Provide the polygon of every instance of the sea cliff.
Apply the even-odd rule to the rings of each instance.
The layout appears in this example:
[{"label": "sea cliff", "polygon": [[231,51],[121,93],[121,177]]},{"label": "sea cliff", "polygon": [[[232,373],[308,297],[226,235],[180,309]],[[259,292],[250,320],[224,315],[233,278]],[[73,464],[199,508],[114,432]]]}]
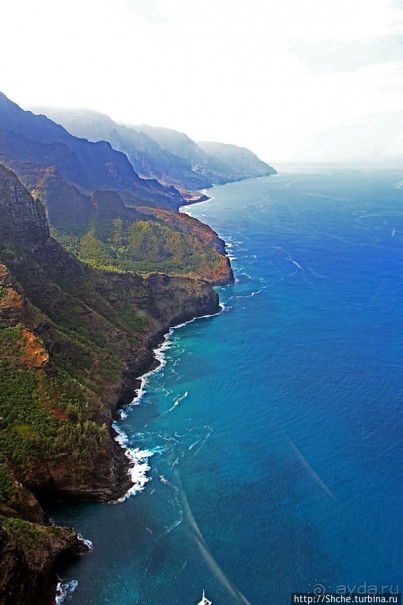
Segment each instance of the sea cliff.
[{"label": "sea cliff", "polygon": [[0,166],[0,376],[2,384],[0,430],[0,558],[0,604],[26,605],[53,602],[58,559],[68,553],[77,555],[87,550],[74,530],[51,526],[42,506],[50,500],[64,499],[109,501],[122,495],[131,485],[128,470],[129,461],[115,439],[112,423],[114,412],[120,404],[130,401],[139,376],[152,366],[153,350],[169,327],[202,315],[219,312],[218,295],[207,281],[155,273],[145,277],[129,272],[103,271],[83,264],[51,237],[43,205],[34,199],[10,170]]}]

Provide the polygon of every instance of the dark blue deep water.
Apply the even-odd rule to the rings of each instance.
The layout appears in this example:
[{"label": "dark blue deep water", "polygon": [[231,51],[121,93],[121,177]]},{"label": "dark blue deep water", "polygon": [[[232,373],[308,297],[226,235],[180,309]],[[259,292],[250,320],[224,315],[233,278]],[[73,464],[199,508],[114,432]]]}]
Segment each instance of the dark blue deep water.
[{"label": "dark blue deep water", "polygon": [[211,225],[229,243],[237,284],[218,289],[225,309],[218,317],[200,319],[172,333],[165,355],[166,365],[148,377],[146,391],[138,405],[131,407],[120,425],[128,435],[130,445],[151,452],[149,480],[142,492],[119,504],[60,505],[51,514],[56,521],[72,525],[93,542],[94,552],[68,569],[66,581],[78,580],[78,586],[64,601],[76,605],[193,605],[199,600],[203,586],[215,605],[287,605],[293,591],[312,591],[317,583],[331,591],[359,587],[403,585],[403,372],[403,172],[304,171],[213,188],[214,200],[188,208],[188,212]]}]

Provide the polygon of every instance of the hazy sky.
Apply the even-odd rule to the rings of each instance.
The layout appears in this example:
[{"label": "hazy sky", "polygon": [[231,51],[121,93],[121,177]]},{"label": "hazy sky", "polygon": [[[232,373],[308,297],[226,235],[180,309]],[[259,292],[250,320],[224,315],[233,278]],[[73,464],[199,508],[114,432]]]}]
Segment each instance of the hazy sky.
[{"label": "hazy sky", "polygon": [[93,108],[108,114],[117,121],[168,126],[185,132],[195,139],[218,140],[249,146],[268,162],[332,155],[334,139],[340,156],[369,152],[403,153],[403,130],[397,133],[396,121],[403,126],[403,24],[403,0],[211,0],[13,0],[2,5],[2,30],[0,38],[0,62],[1,90],[21,106],[46,105]]}]

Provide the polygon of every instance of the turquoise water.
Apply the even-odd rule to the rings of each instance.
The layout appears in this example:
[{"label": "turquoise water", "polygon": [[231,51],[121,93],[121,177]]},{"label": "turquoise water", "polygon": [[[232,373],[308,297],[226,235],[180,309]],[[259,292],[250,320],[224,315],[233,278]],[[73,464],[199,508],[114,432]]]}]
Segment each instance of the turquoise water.
[{"label": "turquoise water", "polygon": [[152,453],[147,483],[142,492],[119,504],[62,504],[50,512],[56,521],[73,525],[94,544],[94,552],[65,571],[66,582],[79,581],[64,602],[79,605],[191,605],[199,600],[203,586],[215,605],[243,603],[281,605],[290,603],[290,592],[313,590],[317,583],[335,592],[340,586],[396,585],[403,582],[403,451],[402,439],[403,287],[403,183],[396,172],[332,172],[312,173],[308,171],[249,181],[213,188],[214,200],[186,210],[210,225],[228,242],[237,282],[219,290],[224,309],[220,315],[195,321],[172,333],[165,354],[166,364],[148,377],[140,404],[130,407],[120,426],[127,433],[130,445]]}]

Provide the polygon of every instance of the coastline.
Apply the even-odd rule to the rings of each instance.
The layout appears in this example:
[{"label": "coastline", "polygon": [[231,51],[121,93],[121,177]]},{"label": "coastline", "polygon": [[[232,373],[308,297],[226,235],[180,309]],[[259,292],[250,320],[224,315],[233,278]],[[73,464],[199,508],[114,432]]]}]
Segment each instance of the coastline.
[{"label": "coastline", "polygon": [[[41,500],[42,507],[32,498],[41,516],[43,526],[34,525],[34,530],[49,533],[49,546],[43,554],[40,550],[34,556],[28,555],[23,567],[19,561],[17,545],[11,544],[16,550],[16,556],[3,559],[2,583],[0,587],[0,601],[2,590],[13,596],[13,603],[23,605],[40,603],[55,605],[57,586],[61,586],[57,575],[73,557],[88,549],[73,529],[50,524],[46,513],[47,505],[57,500],[72,501],[91,501],[107,502],[123,497],[131,487],[138,488],[128,475],[128,470],[137,474],[138,467],[133,468],[133,462],[139,462],[126,456],[124,447],[116,441],[118,434],[112,426],[118,412],[124,405],[132,402],[134,391],[138,394],[144,379],[144,375],[158,367],[158,350],[163,347],[171,329],[204,316],[218,313],[220,309],[218,295],[210,284],[201,280],[156,274],[146,278],[125,274],[108,274],[108,282],[101,284],[115,293],[131,287],[134,294],[128,293],[128,300],[138,309],[146,308],[148,312],[149,325],[134,339],[119,340],[120,346],[124,345],[119,374],[99,396],[99,419],[105,427],[105,446],[96,460],[93,451],[90,472],[85,469],[85,481],[75,481],[77,471],[75,467],[67,468],[66,478],[60,488],[57,484],[51,484]],[[11,540],[6,530],[0,536]],[[19,521],[27,529],[29,521]]]},{"label": "coastline", "polygon": [[179,209],[185,206],[191,205],[203,202],[212,199],[207,192],[207,189],[204,189],[197,192],[198,193],[187,192],[187,196],[186,194],[182,194],[182,196],[185,202],[186,203],[179,207]]},{"label": "coastline", "polygon": [[[148,461],[153,455],[152,451],[129,447],[128,442],[128,437],[119,425],[119,421],[124,419],[126,415],[126,409],[139,405],[146,391],[146,386],[150,375],[161,370],[166,365],[165,352],[170,346],[170,338],[175,331],[199,319],[210,318],[220,315],[226,308],[221,304],[217,293],[217,309],[210,313],[196,314],[188,318],[184,317],[180,318],[173,323],[163,327],[156,332],[145,336],[144,344],[148,354],[146,359],[140,360],[137,373],[130,381],[132,399],[129,399],[127,384],[118,394],[113,409],[112,420],[110,428],[113,433],[113,438],[126,459],[125,475],[129,478],[131,484],[128,489],[123,485],[124,492],[116,498],[109,501],[108,504],[118,504],[133,496],[142,492],[149,481],[148,472],[152,469]],[[65,583],[62,577],[57,572],[57,584],[54,605],[61,605],[77,586],[75,580]],[[186,211],[186,206],[211,201],[215,197],[206,195],[204,199],[199,199],[189,204],[180,207],[179,212]],[[86,554],[92,550],[88,540],[83,537],[78,537],[87,548]],[[227,281],[225,285],[233,283],[233,277]],[[230,264],[230,258],[227,252],[225,254],[228,258]],[[227,249],[227,244],[224,240],[225,249]]]},{"label": "coastline", "polygon": [[[192,276],[155,273],[144,276],[128,272],[103,271],[81,263],[50,236],[45,214],[38,201],[32,221],[36,231],[23,249],[17,262],[7,259],[1,278],[8,294],[3,305],[3,326],[11,330],[16,323],[22,322],[24,332],[14,335],[17,343],[27,334],[39,333],[37,348],[48,365],[37,369],[47,377],[64,367],[57,357],[58,365],[52,365],[53,356],[63,350],[70,355],[77,369],[76,384],[88,389],[78,405],[88,405],[82,416],[71,416],[79,427],[71,439],[64,409],[56,408],[56,426],[68,433],[60,439],[67,452],[77,452],[76,458],[72,455],[41,460],[21,469],[23,501],[11,501],[12,507],[3,507],[0,535],[3,570],[0,579],[0,597],[9,595],[15,605],[53,604],[62,598],[62,585],[57,576],[76,556],[88,551],[88,545],[70,525],[75,525],[74,521],[58,525],[49,520],[50,506],[57,501],[90,501],[106,503],[120,501],[142,490],[148,479],[150,453],[130,448],[118,420],[124,412],[124,406],[140,400],[146,386],[148,374],[164,365],[164,354],[173,330],[199,318],[221,313],[218,294],[213,286],[233,282],[233,274],[223,241],[207,226],[199,226],[207,233],[205,245],[211,245],[222,257],[218,267],[211,263],[202,272]],[[17,187],[17,218],[8,210],[12,200],[8,195],[4,198],[10,222],[18,233],[34,201],[12,173],[6,171],[2,180]],[[63,315],[61,324],[80,320],[91,347],[78,339],[58,331],[52,322],[56,306],[70,309],[73,300],[75,305],[70,314]],[[30,531],[43,546],[36,548],[34,542],[27,544],[20,536]],[[34,261],[39,266],[34,280],[30,268]],[[91,438],[79,440],[87,429],[87,421]],[[66,277],[74,278],[73,286],[65,286]],[[58,392],[51,391],[51,399],[57,401]],[[22,301],[16,308],[15,300]]]},{"label": "coastline", "polygon": [[[170,346],[169,340],[174,331],[199,319],[214,317],[220,315],[225,308],[220,304],[217,294],[217,310],[211,313],[196,314],[188,318],[182,317],[174,321],[173,325],[168,325],[145,337],[144,345],[148,353],[147,358],[140,361],[138,373],[132,372],[135,376],[131,382],[132,389],[130,390],[132,398],[128,400],[128,385],[119,393],[114,404],[112,421],[110,426],[114,442],[125,461],[122,472],[127,480],[121,482],[121,493],[111,500],[103,500],[109,504],[118,504],[133,496],[142,492],[149,479],[147,474],[150,469],[148,462],[154,452],[128,447],[128,437],[119,425],[119,421],[124,419],[126,409],[140,404],[141,399],[145,392],[148,377],[153,373],[161,370],[166,362],[164,353]],[[48,579],[56,586],[53,601],[48,605],[61,605],[65,600],[75,589],[77,584],[74,580],[66,583],[60,572],[60,566],[55,560],[54,576]],[[82,547],[82,551],[75,557],[87,554],[92,551],[92,542],[79,534],[75,534]]]},{"label": "coastline", "polygon": [[[111,427],[114,433],[114,439],[126,458],[126,472],[130,480],[131,486],[115,499],[109,500],[108,504],[116,504],[121,503],[143,491],[150,480],[149,475],[152,464],[150,460],[155,453],[150,450],[130,446],[128,436],[121,427],[120,421],[125,419],[128,409],[140,405],[142,399],[147,390],[148,379],[153,373],[158,372],[165,366],[166,362],[165,352],[169,349],[171,336],[178,329],[197,320],[216,316],[225,311],[225,307],[219,302],[219,307],[217,311],[211,313],[195,314],[191,317],[179,319],[157,331],[146,335],[144,343],[148,353],[147,358],[142,360],[136,365],[137,369],[142,368],[135,375],[132,371],[130,396],[127,387],[116,400]],[[179,208],[179,212],[190,213],[189,206],[214,200],[214,196],[209,196],[204,199],[199,199],[189,204],[183,205]],[[59,586],[65,585],[66,590],[65,595],[58,601],[58,605],[63,603],[65,599],[76,587],[63,584],[63,579],[59,578]],[[230,264],[233,257],[231,253],[231,243],[223,240],[225,252]],[[234,283],[231,279],[222,284],[223,286]]]},{"label": "coastline", "polygon": [[[170,319],[168,323],[159,326],[157,330],[144,334],[143,339],[143,353],[136,361],[129,374],[125,376],[116,392],[115,402],[112,408],[112,420],[110,426],[111,433],[118,449],[124,459],[122,471],[121,491],[112,499],[104,500],[110,504],[121,503],[132,496],[141,493],[149,480],[148,473],[150,469],[149,460],[154,452],[128,446],[128,437],[119,425],[119,421],[125,418],[127,408],[139,405],[146,390],[146,386],[150,375],[161,370],[166,362],[164,353],[170,347],[170,338],[175,331],[199,319],[215,317],[223,312],[224,308],[220,302],[218,295],[211,285],[211,290],[216,293],[214,301],[198,300],[200,307],[190,312],[182,313]],[[74,581],[66,583],[59,573],[56,564],[57,582],[54,604],[60,605],[76,588]],[[88,539],[78,536],[87,552],[91,550]],[[213,198],[208,199],[194,203],[203,203]],[[232,283],[232,279],[228,279],[227,284]],[[123,475],[127,480],[123,481]]]},{"label": "coastline", "polygon": [[[148,375],[164,365],[164,353],[173,330],[197,319],[220,313],[219,297],[213,286],[232,283],[234,278],[225,244],[214,231],[201,221],[180,219],[178,204],[182,202],[173,188],[161,199],[148,190],[144,198],[156,215],[164,213],[166,204],[171,227],[182,235],[172,238],[180,258],[190,262],[161,263],[171,252],[156,245],[156,271],[141,274],[98,261],[80,260],[76,252],[53,237],[45,207],[49,199],[35,197],[9,168],[2,167],[2,206],[4,210],[1,284],[7,295],[2,306],[4,334],[3,356],[7,363],[7,379],[24,385],[29,403],[33,398],[32,419],[17,411],[28,423],[21,426],[13,415],[17,403],[25,401],[14,387],[7,395],[7,416],[3,428],[7,452],[3,467],[5,480],[0,537],[2,552],[13,553],[7,560],[0,578],[0,597],[10,594],[15,604],[48,603],[56,585],[56,573],[62,562],[88,550],[88,545],[73,528],[59,527],[50,521],[47,512],[55,501],[117,502],[142,490],[147,480],[149,452],[131,449],[118,420],[124,413],[124,405],[138,403],[146,388]],[[213,200],[206,190],[190,191],[182,206]],[[123,195],[118,209],[114,203],[103,218],[108,219],[125,208],[126,199]],[[48,194],[62,207],[65,199],[57,187]],[[31,530],[40,545],[19,538]],[[131,175],[128,181],[119,180],[119,189],[133,184]],[[98,177],[93,176],[93,195],[97,194]],[[10,356],[7,339],[11,339],[15,349]],[[27,385],[17,376],[18,372],[27,377]],[[22,454],[14,468],[15,452]],[[139,216],[130,211],[130,219]]]},{"label": "coastline", "polygon": [[220,310],[215,313],[198,316],[181,323],[171,326],[163,336],[162,342],[153,348],[153,357],[151,367],[137,378],[139,385],[134,391],[134,396],[132,401],[121,406],[117,411],[120,417],[113,421],[112,428],[116,432],[115,441],[122,447],[129,462],[128,474],[133,484],[122,496],[117,499],[110,502],[112,504],[124,502],[128,498],[138,493],[142,492],[149,480],[147,474],[151,468],[148,463],[149,458],[153,457],[153,452],[148,450],[141,450],[138,448],[132,448],[128,446],[128,437],[124,431],[119,427],[119,420],[123,420],[126,416],[126,409],[135,406],[140,405],[142,397],[146,392],[146,386],[148,381],[148,377],[154,373],[158,372],[166,365],[165,351],[170,348],[170,338],[176,330],[181,328],[200,319],[211,318],[220,315],[224,310],[224,306],[220,304]]}]

